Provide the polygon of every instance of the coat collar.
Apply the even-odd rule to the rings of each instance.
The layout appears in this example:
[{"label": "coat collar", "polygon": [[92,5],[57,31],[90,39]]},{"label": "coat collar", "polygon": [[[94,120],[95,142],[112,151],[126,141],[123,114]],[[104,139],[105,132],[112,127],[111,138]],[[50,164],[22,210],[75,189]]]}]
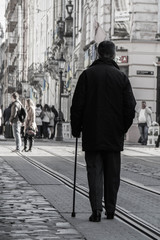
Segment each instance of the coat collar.
[{"label": "coat collar", "polygon": [[95,65],[104,63],[108,65],[111,65],[117,68],[118,70],[119,68],[119,67],[115,61],[111,59],[107,58],[100,58],[96,60],[95,60],[90,67]]}]

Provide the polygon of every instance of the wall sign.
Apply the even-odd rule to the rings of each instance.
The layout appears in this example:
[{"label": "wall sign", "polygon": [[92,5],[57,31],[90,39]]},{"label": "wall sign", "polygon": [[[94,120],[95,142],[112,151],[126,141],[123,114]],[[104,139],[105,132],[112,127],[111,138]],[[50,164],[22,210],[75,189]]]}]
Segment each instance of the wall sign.
[{"label": "wall sign", "polygon": [[147,71],[143,70],[145,71],[139,70],[137,70],[137,75],[154,75],[154,71]]}]

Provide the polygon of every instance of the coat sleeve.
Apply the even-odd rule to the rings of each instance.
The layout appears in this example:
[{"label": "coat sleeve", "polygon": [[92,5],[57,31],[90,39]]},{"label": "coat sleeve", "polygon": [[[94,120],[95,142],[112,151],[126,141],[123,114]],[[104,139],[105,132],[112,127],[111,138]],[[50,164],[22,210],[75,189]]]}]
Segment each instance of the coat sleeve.
[{"label": "coat sleeve", "polygon": [[135,116],[135,109],[136,103],[132,90],[130,82],[126,76],[125,77],[125,84],[123,92],[123,111],[124,127],[124,132],[126,133],[132,124],[133,122],[133,120]]},{"label": "coat sleeve", "polygon": [[152,114],[152,110],[148,107],[146,107],[146,110],[147,114],[151,115]]},{"label": "coat sleeve", "polygon": [[80,134],[82,130],[82,127],[83,115],[85,103],[86,89],[85,83],[86,77],[85,70],[80,76],[77,83],[75,91],[73,96],[71,110],[71,121],[72,135],[75,137],[80,137]]}]

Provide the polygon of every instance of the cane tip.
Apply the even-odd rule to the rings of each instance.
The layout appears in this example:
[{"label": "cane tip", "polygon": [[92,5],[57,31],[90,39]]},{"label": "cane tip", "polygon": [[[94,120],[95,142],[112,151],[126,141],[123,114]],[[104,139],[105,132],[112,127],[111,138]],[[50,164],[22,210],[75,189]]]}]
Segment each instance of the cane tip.
[{"label": "cane tip", "polygon": [[71,216],[74,217],[76,216],[76,213],[74,212],[72,212]]}]

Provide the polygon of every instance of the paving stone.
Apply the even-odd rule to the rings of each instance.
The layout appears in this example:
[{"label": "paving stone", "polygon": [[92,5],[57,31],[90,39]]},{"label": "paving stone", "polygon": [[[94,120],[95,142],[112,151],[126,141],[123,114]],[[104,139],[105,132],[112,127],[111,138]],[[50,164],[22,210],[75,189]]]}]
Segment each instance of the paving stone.
[{"label": "paving stone", "polygon": [[66,222],[53,206],[30,185],[23,178],[19,176],[17,172],[12,169],[6,162],[0,159],[0,220],[0,240],[35,240],[68,239],[68,235],[72,240],[72,235],[76,235],[81,239],[83,239],[77,231],[67,222]]},{"label": "paving stone", "polygon": [[55,234],[70,234],[68,235],[74,234],[78,234],[78,232],[74,229],[61,229],[57,230],[57,233]]}]

